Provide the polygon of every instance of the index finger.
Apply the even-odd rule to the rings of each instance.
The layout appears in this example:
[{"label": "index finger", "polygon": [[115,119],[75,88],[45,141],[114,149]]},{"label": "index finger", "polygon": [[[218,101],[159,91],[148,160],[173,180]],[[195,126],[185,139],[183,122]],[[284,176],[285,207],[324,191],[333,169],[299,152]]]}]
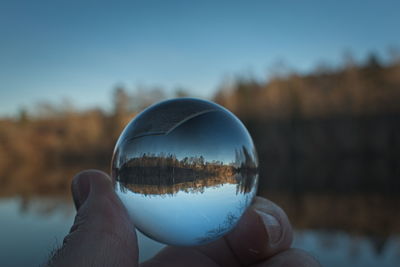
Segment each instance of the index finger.
[{"label": "index finger", "polygon": [[293,237],[292,227],[286,214],[278,205],[264,198],[256,197],[252,206],[248,209],[234,229],[222,239],[207,245],[196,248],[222,266],[235,266],[250,265],[265,260],[282,251],[289,249],[291,245]]}]

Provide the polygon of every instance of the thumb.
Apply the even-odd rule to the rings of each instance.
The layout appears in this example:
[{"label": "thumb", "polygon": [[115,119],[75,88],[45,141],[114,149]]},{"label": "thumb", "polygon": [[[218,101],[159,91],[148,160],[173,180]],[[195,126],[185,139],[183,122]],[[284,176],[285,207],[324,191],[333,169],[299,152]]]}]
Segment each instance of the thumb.
[{"label": "thumb", "polygon": [[109,176],[101,171],[93,170],[88,170],[80,173],[75,176],[72,182],[72,193],[77,212],[74,223],[69,233],[65,238],[62,248],[56,253],[52,260],[50,265],[59,266],[138,266],[138,250],[137,239],[134,226],[131,221],[124,207],[114,192],[111,180]]}]

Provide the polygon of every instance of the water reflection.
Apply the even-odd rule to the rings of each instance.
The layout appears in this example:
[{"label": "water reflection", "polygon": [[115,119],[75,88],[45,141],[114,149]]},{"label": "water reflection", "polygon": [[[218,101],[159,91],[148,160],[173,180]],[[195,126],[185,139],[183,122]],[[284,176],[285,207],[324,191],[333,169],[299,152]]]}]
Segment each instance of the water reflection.
[{"label": "water reflection", "polygon": [[209,242],[222,236],[236,224],[256,193],[258,177],[258,160],[252,140],[245,127],[232,113],[213,103],[201,100],[184,98],[165,101],[148,108],[129,123],[118,140],[113,159],[112,175],[117,193],[125,205],[137,228],[154,239],[165,243],[177,245],[195,245]]},{"label": "water reflection", "polygon": [[393,235],[388,239],[384,248],[379,254],[375,254],[375,249],[369,238],[365,236],[355,236],[343,231],[333,230],[319,230],[304,229],[295,231],[294,247],[306,249],[321,262],[322,266],[348,266],[354,267],[358,266],[367,267],[373,267],[377,266],[382,267],[388,267],[399,266],[400,262],[400,235]]},{"label": "water reflection", "polygon": [[[52,250],[61,244],[64,236],[68,233],[75,214],[73,210],[72,201],[65,198],[46,198],[40,197],[30,198],[23,204],[20,197],[0,198],[0,213],[2,217],[0,221],[0,252],[0,261],[3,266],[38,266],[46,260]],[[316,216],[312,216],[306,211],[316,209],[318,214],[317,204],[310,202],[299,211],[305,216],[289,216],[293,225],[296,229],[294,246],[308,251],[318,259],[323,266],[363,267],[376,266],[385,267],[400,266],[400,231],[394,229],[393,225],[384,230],[392,233],[382,242],[376,242],[376,239],[365,232],[357,234],[352,232],[345,231],[339,227],[328,230],[321,225],[318,226],[319,230],[313,229],[315,224]],[[140,256],[141,261],[148,259],[164,246],[159,243],[155,242],[139,234]],[[303,196],[301,200],[304,204],[304,199],[311,198],[316,201],[325,201],[331,204],[338,203],[340,209],[346,211],[347,207],[343,203],[340,196],[331,196],[326,198],[315,196]],[[386,199],[382,195],[380,207],[383,213],[387,213],[384,208],[394,199]],[[373,221],[378,215],[375,209],[371,211],[370,229],[379,226]],[[365,228],[351,223],[353,230]],[[55,209],[49,208],[54,205],[50,203],[57,203],[61,206]],[[327,220],[340,216],[333,214]],[[398,224],[399,222],[395,215],[392,219]],[[289,203],[294,207],[298,207],[293,201]],[[364,195],[365,203],[370,196]],[[24,205],[26,209],[19,209]],[[365,209],[361,205],[359,209]]]}]

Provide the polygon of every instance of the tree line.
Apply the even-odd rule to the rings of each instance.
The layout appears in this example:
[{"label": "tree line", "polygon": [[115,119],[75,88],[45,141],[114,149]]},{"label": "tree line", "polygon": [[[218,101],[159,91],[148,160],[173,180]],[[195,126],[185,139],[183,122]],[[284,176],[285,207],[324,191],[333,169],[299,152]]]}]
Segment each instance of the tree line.
[{"label": "tree line", "polygon": [[[276,177],[266,179],[271,187],[285,188],[285,184],[305,184],[294,167],[298,158],[312,159],[318,167],[321,159],[330,155],[355,158],[360,166],[367,166],[378,174],[369,178],[368,186],[374,189],[374,184],[380,180],[381,174],[386,175],[385,181],[392,188],[398,162],[400,147],[399,131],[400,119],[400,62],[395,60],[383,64],[377,57],[371,56],[367,62],[360,64],[350,63],[334,69],[318,69],[308,74],[290,73],[273,77],[267,81],[238,78],[227,86],[222,86],[213,99],[239,116],[249,129],[255,141],[259,153],[261,177]],[[18,116],[0,119],[0,183],[3,191],[11,192],[14,187],[24,187],[26,191],[43,191],[36,188],[39,184],[48,191],[68,191],[70,177],[48,174],[61,170],[76,168],[98,168],[109,172],[112,153],[116,141],[124,126],[144,107],[165,97],[160,88],[138,91],[134,93],[119,86],[112,94],[113,108],[107,111],[99,108],[84,110],[76,110],[69,105],[43,104],[39,110],[21,110]],[[40,183],[36,177],[39,172],[46,172]],[[181,89],[176,95],[183,96],[189,95]],[[317,177],[310,184],[315,185],[320,183]],[[371,155],[382,160],[375,160],[370,164]],[[321,189],[328,184],[322,183]],[[284,178],[278,176],[283,172]]]}]

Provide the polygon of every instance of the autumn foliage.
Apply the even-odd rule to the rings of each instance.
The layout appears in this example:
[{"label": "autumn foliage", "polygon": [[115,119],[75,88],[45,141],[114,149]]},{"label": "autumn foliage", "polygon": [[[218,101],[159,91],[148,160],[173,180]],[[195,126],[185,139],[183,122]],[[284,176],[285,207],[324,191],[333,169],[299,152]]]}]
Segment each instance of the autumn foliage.
[{"label": "autumn foliage", "polygon": [[[377,167],[378,174],[386,175],[385,183],[391,185],[392,178],[396,173],[386,159],[394,160],[399,158],[400,142],[398,135],[400,120],[400,63],[396,61],[384,64],[372,56],[366,64],[349,64],[333,70],[318,70],[309,74],[290,74],[275,77],[263,83],[254,79],[237,79],[234,83],[219,90],[214,100],[223,105],[239,116],[247,125],[255,140],[260,157],[262,175],[268,175],[273,187],[282,186],[277,181],[283,176],[286,184],[301,186],[302,178],[286,178],[298,175],[290,172],[292,162],[301,159],[313,159],[316,165],[321,163],[316,160],[328,154],[339,157],[351,155],[352,160],[376,154],[385,162]],[[139,95],[133,95],[122,88],[114,90],[113,110],[93,109],[82,111],[49,105],[45,111],[39,114],[32,111],[22,111],[18,117],[0,119],[0,195],[12,195],[16,187],[27,194],[32,193],[68,193],[71,176],[77,170],[88,168],[98,168],[109,172],[111,157],[114,145],[123,127],[141,109],[155,101],[161,100],[164,96],[160,90],[155,90]],[[281,166],[282,174],[276,171],[272,174],[265,166]],[[327,184],[316,180],[311,182],[325,188]],[[373,187],[374,183],[380,179],[372,177],[368,183]],[[358,181],[353,186],[358,187]],[[335,168],[330,166],[324,169]]]}]

